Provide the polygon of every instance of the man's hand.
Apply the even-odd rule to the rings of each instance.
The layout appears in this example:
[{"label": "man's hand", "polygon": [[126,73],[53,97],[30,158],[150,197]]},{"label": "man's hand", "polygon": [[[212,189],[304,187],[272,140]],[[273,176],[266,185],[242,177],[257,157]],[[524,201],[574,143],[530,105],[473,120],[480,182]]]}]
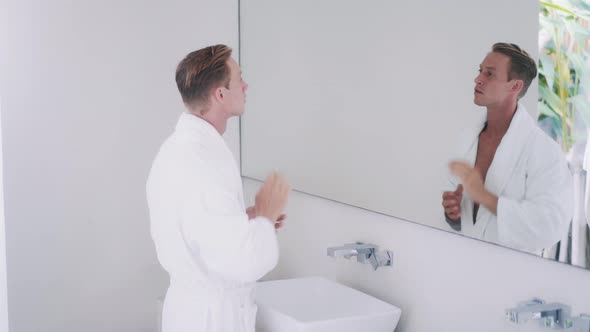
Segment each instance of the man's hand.
[{"label": "man's hand", "polygon": [[[281,214],[275,222],[274,225],[276,230],[277,229],[282,228],[284,224],[283,221],[287,218],[286,214]],[[253,219],[256,217],[256,213],[255,206],[251,206],[246,209],[246,211],[249,220]]]},{"label": "man's hand", "polygon": [[283,221],[286,220],[287,216],[286,214],[281,214],[277,220],[276,221],[274,225],[277,230],[283,227],[284,225]]},{"label": "man's hand", "polygon": [[481,199],[486,191],[484,187],[483,177],[479,171],[475,168],[471,167],[468,163],[461,161],[452,161],[449,165],[450,170],[452,174],[460,178],[463,185],[465,191],[469,194],[472,199],[478,203],[481,203]]},{"label": "man's hand", "polygon": [[247,208],[246,211],[249,220],[254,219],[256,216],[255,211],[255,207],[253,206],[251,206]]},{"label": "man's hand", "polygon": [[448,165],[452,174],[459,177],[463,185],[464,189],[475,202],[485,207],[495,215],[497,214],[498,197],[485,189],[483,178],[481,174],[477,169],[472,167],[467,163],[463,161],[453,161]]},{"label": "man's hand", "polygon": [[455,191],[447,191],[443,192],[443,199],[442,204],[444,208],[445,213],[450,220],[454,221],[458,221],[461,216],[461,206],[463,187],[460,183]]},{"label": "man's hand", "polygon": [[279,220],[285,209],[290,188],[286,180],[281,176],[276,173],[272,173],[266,180],[256,195],[255,201],[254,212],[254,216],[261,216],[265,217],[272,222],[282,222],[285,217]]}]

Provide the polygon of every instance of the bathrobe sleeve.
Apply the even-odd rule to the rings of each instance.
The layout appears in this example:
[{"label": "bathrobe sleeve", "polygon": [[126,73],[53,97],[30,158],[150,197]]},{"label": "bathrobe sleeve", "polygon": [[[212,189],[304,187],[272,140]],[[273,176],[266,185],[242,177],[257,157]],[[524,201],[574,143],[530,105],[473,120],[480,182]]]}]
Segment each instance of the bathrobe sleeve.
[{"label": "bathrobe sleeve", "polygon": [[500,194],[497,209],[498,231],[499,239],[501,243],[518,249],[537,250],[550,247],[559,241],[567,231],[572,218],[573,210],[573,189],[572,176],[562,152],[556,144],[535,144],[534,151],[528,159],[526,167],[525,194],[523,200],[514,200]]},{"label": "bathrobe sleeve", "polygon": [[209,270],[227,279],[242,282],[253,282],[259,279],[275,267],[278,260],[278,245],[274,225],[264,217],[259,217],[249,220],[236,194],[225,185],[206,185],[192,191],[183,200],[180,219],[184,239],[191,252],[201,258]]}]

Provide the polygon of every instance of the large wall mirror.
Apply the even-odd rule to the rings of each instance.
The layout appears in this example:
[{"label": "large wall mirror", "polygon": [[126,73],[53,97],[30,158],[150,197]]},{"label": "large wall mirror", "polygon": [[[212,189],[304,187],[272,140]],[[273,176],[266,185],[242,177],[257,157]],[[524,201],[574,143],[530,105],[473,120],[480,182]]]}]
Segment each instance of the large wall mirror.
[{"label": "large wall mirror", "polygon": [[[521,1],[505,0],[396,1],[308,0],[293,1],[240,0],[240,57],[245,80],[249,83],[247,110],[241,124],[243,176],[260,180],[273,169],[278,169],[288,177],[294,189],[443,230],[477,238],[549,258],[571,262],[571,248],[577,246],[579,258],[574,265],[585,266],[585,244],[566,243],[574,214],[574,178],[565,191],[568,202],[556,202],[556,218],[566,218],[567,222],[549,226],[511,227],[514,232],[531,232],[542,239],[543,247],[518,243],[519,237],[504,234],[507,228],[486,231],[478,218],[472,227],[457,229],[445,217],[441,203],[443,192],[455,188],[457,178],[449,175],[449,162],[458,158],[472,127],[481,129],[486,117],[486,108],[474,104],[474,83],[482,63],[496,41],[515,43],[527,51],[536,62],[539,58],[539,2],[534,0]],[[524,97],[520,99],[522,121],[538,124],[539,81],[535,79]],[[527,168],[515,161],[506,163],[511,170],[502,169],[502,158],[495,162],[493,176],[522,178],[524,188],[532,176]],[[504,139],[495,153],[511,156],[512,142]],[[526,154],[534,157],[524,158],[528,164],[539,154]],[[587,236],[587,224],[578,227]],[[493,222],[505,222],[499,214]],[[476,215],[485,215],[484,207]]]}]

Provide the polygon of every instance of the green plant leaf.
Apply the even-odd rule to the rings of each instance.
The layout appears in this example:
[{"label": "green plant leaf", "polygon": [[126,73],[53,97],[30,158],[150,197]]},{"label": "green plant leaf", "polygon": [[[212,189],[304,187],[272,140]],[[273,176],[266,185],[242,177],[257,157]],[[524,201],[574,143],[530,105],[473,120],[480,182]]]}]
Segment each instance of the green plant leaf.
[{"label": "green plant leaf", "polygon": [[570,15],[575,15],[575,13],[570,10],[563,7],[555,4],[542,1],[540,1],[541,6],[542,6],[550,10],[549,8],[553,9],[557,9],[557,10]]},{"label": "green plant leaf", "polygon": [[551,17],[540,16],[540,21],[539,19],[540,27],[543,29],[551,33],[553,32],[553,28],[556,26],[562,26],[564,22],[560,19],[556,19]]},{"label": "green plant leaf", "polygon": [[560,119],[567,118],[567,110],[562,110],[562,102],[558,95],[551,89],[544,87],[539,87],[539,98],[545,101],[548,106],[557,114]]},{"label": "green plant leaf", "polygon": [[570,55],[569,53],[569,58],[570,64],[571,62],[570,68],[574,70],[578,75],[583,73],[585,66],[585,62],[583,58],[580,54],[575,53],[571,53]]},{"label": "green plant leaf", "polygon": [[574,105],[575,105],[576,111],[579,115],[585,122],[587,128],[590,128],[590,96],[581,94],[571,97],[568,101]]},{"label": "green plant leaf", "polygon": [[590,94],[590,64],[590,60],[586,60],[589,61],[589,62],[588,66],[587,66],[582,67],[578,73],[578,74],[580,78],[580,91],[585,91],[586,94]]},{"label": "green plant leaf", "polygon": [[552,118],[556,119],[560,119],[560,116],[554,111],[545,103],[541,101],[539,101],[538,104],[538,108],[540,115],[539,119],[541,120],[542,119],[541,115]]},{"label": "green plant leaf", "polygon": [[568,33],[571,37],[573,37],[577,44],[578,45],[583,47],[586,45],[586,41],[590,38],[590,30],[584,27],[577,22],[573,21],[566,21],[565,24],[566,29]]},{"label": "green plant leaf", "polygon": [[578,10],[590,12],[590,3],[587,2],[587,0],[586,1],[580,0],[569,0],[570,4],[574,7],[580,8]]},{"label": "green plant leaf", "polygon": [[541,116],[538,120],[539,127],[544,131],[551,137],[558,142],[562,141],[562,137],[561,124],[560,120],[551,117],[547,117],[541,118]]},{"label": "green plant leaf", "polygon": [[589,19],[590,17],[590,3],[587,2],[587,0],[569,0],[569,7],[570,5],[572,11],[574,11],[577,16],[585,19]]},{"label": "green plant leaf", "polygon": [[559,84],[563,85],[567,89],[571,83],[571,80],[570,69],[568,65],[568,60],[567,56],[563,55],[564,56],[560,59],[557,60],[561,62],[559,67],[558,68],[558,72]]},{"label": "green plant leaf", "polygon": [[539,72],[543,74],[547,82],[548,87],[553,87],[554,77],[555,73],[555,69],[553,61],[547,54],[541,54],[539,58],[540,68],[539,67]]}]

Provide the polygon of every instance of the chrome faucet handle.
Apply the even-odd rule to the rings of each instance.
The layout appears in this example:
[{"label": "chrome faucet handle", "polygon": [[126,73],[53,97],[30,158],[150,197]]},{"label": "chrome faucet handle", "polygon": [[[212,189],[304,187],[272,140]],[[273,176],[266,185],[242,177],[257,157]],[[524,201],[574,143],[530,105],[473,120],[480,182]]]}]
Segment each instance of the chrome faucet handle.
[{"label": "chrome faucet handle", "polygon": [[376,251],[370,255],[369,260],[374,270],[377,270],[378,267],[383,266],[391,266],[393,261],[393,252],[391,251],[386,250],[382,251]]},{"label": "chrome faucet handle", "polygon": [[516,308],[511,308],[506,310],[506,318],[510,321],[517,324],[521,324],[527,322],[529,319],[534,318],[532,312],[529,312],[523,309],[542,304],[545,304],[545,301],[539,298],[532,298],[532,299],[525,301],[518,302]]},{"label": "chrome faucet handle", "polygon": [[552,328],[566,328],[567,323],[571,316],[571,308],[565,304],[557,303],[552,303],[546,304],[542,299],[534,298],[528,301],[520,302],[517,307],[506,310],[506,318],[513,323],[521,324],[526,322],[531,319],[538,319],[541,327]]},{"label": "chrome faucet handle", "polygon": [[578,316],[567,319],[565,323],[565,327],[567,331],[576,332],[590,332],[590,315],[582,313]]}]

